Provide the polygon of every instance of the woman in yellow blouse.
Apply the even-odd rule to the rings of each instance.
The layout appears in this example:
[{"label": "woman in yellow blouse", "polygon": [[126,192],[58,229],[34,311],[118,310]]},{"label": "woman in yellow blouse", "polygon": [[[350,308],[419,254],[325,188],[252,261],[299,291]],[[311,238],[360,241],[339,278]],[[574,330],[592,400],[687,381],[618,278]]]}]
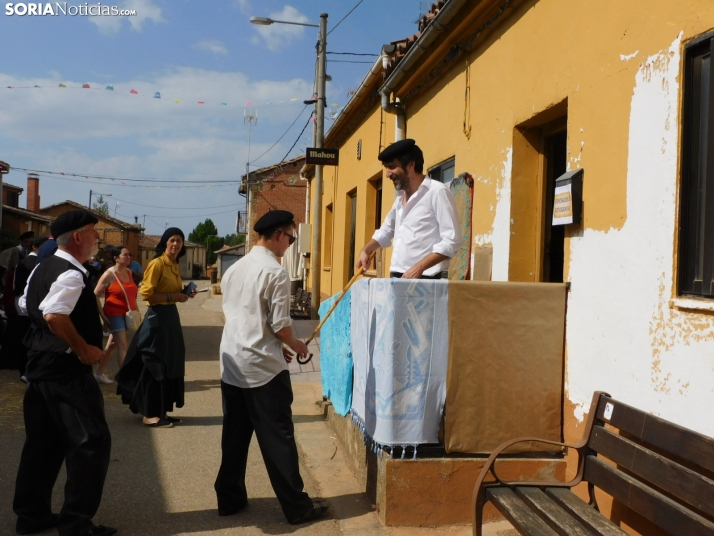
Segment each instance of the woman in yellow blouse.
[{"label": "woman in yellow blouse", "polygon": [[141,326],[132,340],[125,363],[115,378],[118,384],[117,393],[122,395],[122,401],[130,406],[132,412],[142,414],[144,426],[167,428],[181,420],[167,415],[175,407],[184,407],[184,386],[185,352],[183,335],[176,303],[182,303],[195,296],[195,291],[190,295],[184,294],[178,259],[185,254],[184,235],[180,229],[172,227],[166,230],[155,250],[157,255],[146,268],[139,294],[149,307]]}]

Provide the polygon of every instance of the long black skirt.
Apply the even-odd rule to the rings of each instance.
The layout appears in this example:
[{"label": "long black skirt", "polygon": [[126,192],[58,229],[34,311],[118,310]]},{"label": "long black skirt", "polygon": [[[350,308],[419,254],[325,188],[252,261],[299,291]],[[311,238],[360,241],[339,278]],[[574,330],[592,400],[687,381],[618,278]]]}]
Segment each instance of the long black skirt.
[{"label": "long black skirt", "polygon": [[179,408],[184,406],[185,345],[178,312],[176,304],[150,306],[142,323],[129,346],[126,360],[115,378],[118,384],[117,394],[121,395],[123,403],[129,405],[132,412],[149,418],[161,417],[174,410],[174,405]]}]

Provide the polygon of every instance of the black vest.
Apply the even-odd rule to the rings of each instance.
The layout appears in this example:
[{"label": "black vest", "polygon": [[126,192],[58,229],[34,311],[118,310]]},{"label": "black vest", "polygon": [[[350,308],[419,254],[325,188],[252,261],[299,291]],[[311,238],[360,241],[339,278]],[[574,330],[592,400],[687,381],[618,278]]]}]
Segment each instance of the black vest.
[{"label": "black vest", "polygon": [[53,255],[42,260],[29,281],[27,292],[27,309],[32,325],[24,343],[29,347],[26,377],[30,380],[58,379],[78,376],[92,371],[92,367],[81,363],[74,352],[67,352],[68,346],[64,341],[52,333],[40,310],[39,306],[49,292],[51,286],[61,274],[69,270],[76,270],[82,275],[85,285],[75,306],[69,317],[78,333],[89,344],[102,349],[102,326],[95,296],[87,277],[72,263],[60,257]]}]

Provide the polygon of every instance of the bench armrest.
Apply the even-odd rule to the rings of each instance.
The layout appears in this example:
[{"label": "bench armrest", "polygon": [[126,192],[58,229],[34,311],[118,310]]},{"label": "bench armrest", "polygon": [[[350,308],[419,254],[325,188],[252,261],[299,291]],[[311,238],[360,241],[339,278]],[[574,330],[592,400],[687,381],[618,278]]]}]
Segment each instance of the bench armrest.
[{"label": "bench armrest", "polygon": [[[474,515],[474,529],[480,531],[481,511],[485,502],[485,488],[492,485],[513,486],[522,485],[526,486],[573,487],[581,482],[583,478],[585,455],[591,432],[596,419],[597,409],[601,396],[611,396],[604,392],[596,391],[593,397],[585,429],[581,441],[574,445],[532,437],[521,437],[504,442],[493,451],[487,460],[475,484],[472,503]],[[576,449],[578,456],[578,469],[575,478],[568,482],[533,482],[529,481],[507,482],[500,479],[495,470],[495,462],[500,454],[506,449],[520,442],[536,442]],[[488,482],[484,482],[490,472],[495,480]]]}]

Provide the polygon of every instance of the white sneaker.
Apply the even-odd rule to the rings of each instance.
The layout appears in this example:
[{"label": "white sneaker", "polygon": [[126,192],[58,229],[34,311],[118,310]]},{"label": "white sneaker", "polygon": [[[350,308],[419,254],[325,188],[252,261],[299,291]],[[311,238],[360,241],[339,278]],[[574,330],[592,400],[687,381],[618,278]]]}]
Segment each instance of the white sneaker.
[{"label": "white sneaker", "polygon": [[97,382],[103,384],[107,384],[107,385],[115,383],[104,374],[94,374],[94,377]]}]

